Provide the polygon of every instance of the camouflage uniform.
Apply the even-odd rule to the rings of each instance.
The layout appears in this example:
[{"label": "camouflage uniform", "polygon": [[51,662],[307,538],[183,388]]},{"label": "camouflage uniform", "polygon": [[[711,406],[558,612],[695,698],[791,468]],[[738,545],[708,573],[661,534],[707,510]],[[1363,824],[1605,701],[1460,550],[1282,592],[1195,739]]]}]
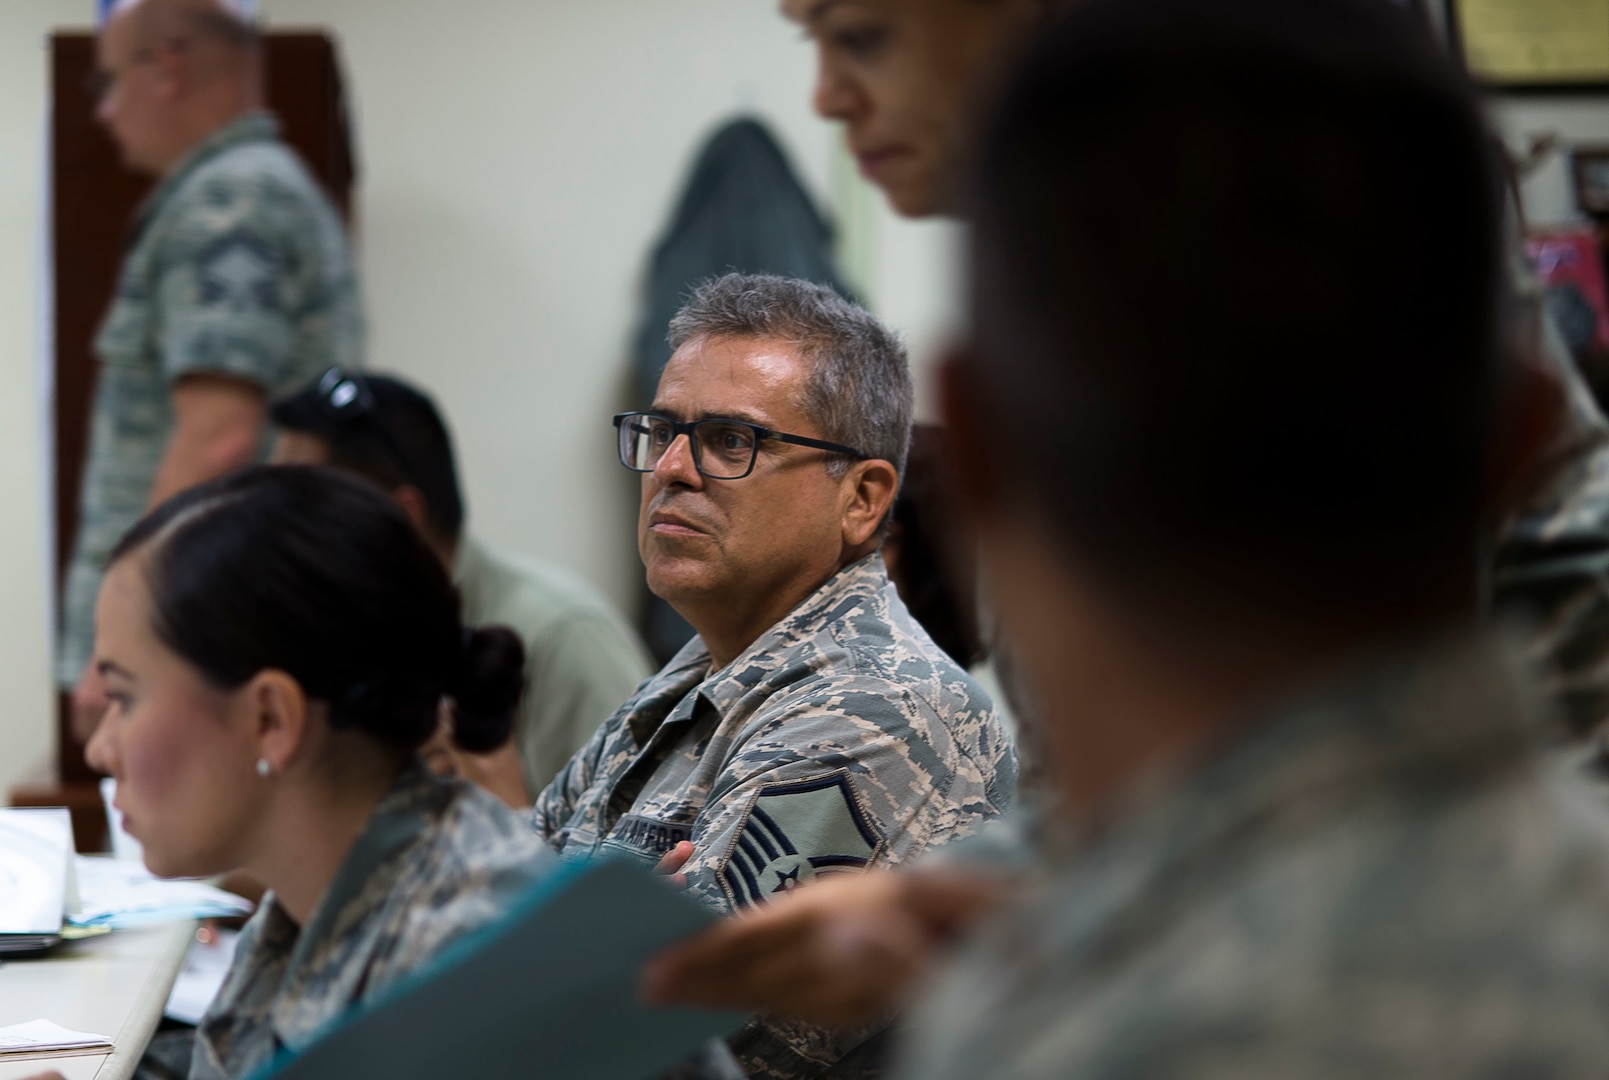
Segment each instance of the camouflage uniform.
[{"label": "camouflage uniform", "polygon": [[239,939],[235,961],[218,996],[198,1026],[190,1080],[219,1080],[249,1076],[283,1049],[301,1050],[327,1025],[356,1004],[373,1001],[456,940],[499,919],[523,889],[556,862],[520,818],[481,790],[461,781],[437,779],[416,766],[409,769],[380,804],[306,926],[301,929],[270,896]]},{"label": "camouflage uniform", "polygon": [[354,365],[361,358],[361,320],[351,257],[340,219],[296,157],[277,139],[274,119],[256,112],[235,120],[205,141],[158,185],[136,220],[111,307],[94,344],[100,365],[81,492],[79,532],[65,582],[56,676],[62,687],[74,686],[92,652],[94,604],[108,553],[123,533],[143,514],[173,427],[171,384],[187,374],[227,374],[259,384],[272,396],[306,383],[332,364]]},{"label": "camouflage uniform", "polygon": [[1502,643],[1458,641],[1427,648],[1412,661],[1365,671],[1259,721],[1192,773],[1155,782],[1055,870],[1052,882],[1024,907],[984,929],[911,1021],[901,1075],[922,1080],[1077,1077],[1240,1077],[1603,1076],[1609,1054],[1609,828],[1593,788],[1578,776],[1554,776],[1531,752],[1539,717]]},{"label": "camouflage uniform", "polygon": [[[620,852],[650,865],[679,841],[691,840],[697,852],[685,868],[690,894],[721,910],[735,909],[797,886],[819,873],[904,863],[925,849],[964,835],[1010,806],[1015,785],[1015,753],[988,696],[913,622],[875,554],[842,570],[725,668],[712,672],[710,656],[697,637],[615,714],[537,799],[533,822],[566,859]],[[798,1024],[753,1022],[732,1044],[750,1075],[793,1077],[853,1074],[861,1065],[838,1062],[852,1048],[857,1063],[870,1056],[867,1032],[834,1035]]]},{"label": "camouflage uniform", "polygon": [[1543,303],[1541,289],[1516,235],[1512,245],[1520,344],[1555,382],[1566,398],[1566,419],[1511,518],[1503,524],[1495,546],[1492,583],[1496,606],[1523,611],[1537,623],[1527,646],[1532,658],[1546,675],[1548,692],[1561,704],[1559,714],[1573,736],[1594,738],[1609,715],[1609,427]]}]

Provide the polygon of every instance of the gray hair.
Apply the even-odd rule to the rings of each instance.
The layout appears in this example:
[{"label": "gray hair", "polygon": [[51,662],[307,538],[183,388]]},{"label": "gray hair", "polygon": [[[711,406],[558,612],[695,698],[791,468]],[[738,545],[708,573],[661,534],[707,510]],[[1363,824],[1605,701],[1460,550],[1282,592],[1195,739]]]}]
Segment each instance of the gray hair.
[{"label": "gray hair", "polygon": [[[903,478],[910,436],[914,397],[906,351],[900,339],[866,310],[824,285],[772,275],[731,273],[700,284],[670,322],[668,339],[673,350],[697,338],[716,337],[768,339],[785,342],[799,350],[810,369],[798,407],[820,428],[821,438],[854,447],[870,457],[890,461]],[[827,465],[834,476],[843,476],[849,462],[835,457]]]}]

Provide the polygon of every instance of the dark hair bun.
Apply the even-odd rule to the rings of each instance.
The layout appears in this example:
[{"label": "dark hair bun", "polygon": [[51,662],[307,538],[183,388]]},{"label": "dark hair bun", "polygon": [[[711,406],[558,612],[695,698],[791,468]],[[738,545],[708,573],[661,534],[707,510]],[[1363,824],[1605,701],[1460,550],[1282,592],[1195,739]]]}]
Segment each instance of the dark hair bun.
[{"label": "dark hair bun", "polygon": [[504,745],[512,733],[516,713],[524,688],[525,649],[521,641],[509,628],[500,625],[468,629],[464,631],[462,664],[455,685],[447,687],[454,709],[453,742],[468,753],[485,753]]}]

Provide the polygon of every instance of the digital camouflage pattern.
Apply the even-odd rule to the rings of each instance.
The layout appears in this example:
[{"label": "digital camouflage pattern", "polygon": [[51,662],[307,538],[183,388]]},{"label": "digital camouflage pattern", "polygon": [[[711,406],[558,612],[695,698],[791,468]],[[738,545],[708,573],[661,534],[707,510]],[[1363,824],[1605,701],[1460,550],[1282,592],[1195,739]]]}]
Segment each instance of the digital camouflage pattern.
[{"label": "digital camouflage pattern", "polygon": [[1512,246],[1518,303],[1517,323],[1524,348],[1561,389],[1566,403],[1564,422],[1513,513],[1499,531],[1494,552],[1492,584],[1494,602],[1501,609],[1519,610],[1535,622],[1526,646],[1566,727],[1561,734],[1575,739],[1593,754],[1601,753],[1599,729],[1609,717],[1609,427],[1542,301],[1541,289],[1517,239]]},{"label": "digital camouflage pattern", "polygon": [[1540,763],[1533,750],[1540,718],[1506,642],[1465,640],[1428,646],[1413,658],[1361,672],[1241,729],[1246,733],[1189,776],[1159,777],[1054,868],[1052,882],[1030,902],[984,929],[911,1019],[899,1075],[914,1080],[1158,1077],[1602,1077],[1609,1045],[1609,827],[1595,786]]},{"label": "digital camouflage pattern", "polygon": [[[692,840],[696,852],[685,868],[690,894],[717,909],[732,910],[789,890],[820,874],[905,862],[924,850],[966,835],[1011,805],[1016,779],[1015,753],[990,699],[911,619],[875,554],[842,570],[725,668],[711,673],[709,654],[696,637],[611,718],[535,802],[533,823],[566,860],[619,852],[650,866],[680,840]],[[870,1054],[867,1032],[832,1034],[800,1024],[755,1022],[732,1040],[733,1050],[750,1076],[794,1077],[859,1075]]]},{"label": "digital camouflage pattern", "polygon": [[520,893],[557,862],[521,818],[478,788],[463,781],[436,778],[414,765],[382,801],[305,928],[300,929],[270,895],[240,936],[234,962],[217,998],[198,1026],[190,1080],[241,1080],[283,1051],[302,1049],[353,1005],[372,1001],[456,941],[504,916]]},{"label": "digital camouflage pattern", "polygon": [[355,278],[344,229],[335,211],[295,155],[277,137],[277,123],[267,114],[253,113],[230,123],[197,148],[157,186],[136,220],[111,307],[94,343],[99,365],[81,493],[78,537],[66,577],[56,675],[61,686],[74,686],[93,650],[93,608],[107,556],[123,533],[143,515],[173,427],[170,384],[188,374],[225,374],[260,384],[271,397],[307,383],[332,364],[355,365],[361,360],[362,328]]}]

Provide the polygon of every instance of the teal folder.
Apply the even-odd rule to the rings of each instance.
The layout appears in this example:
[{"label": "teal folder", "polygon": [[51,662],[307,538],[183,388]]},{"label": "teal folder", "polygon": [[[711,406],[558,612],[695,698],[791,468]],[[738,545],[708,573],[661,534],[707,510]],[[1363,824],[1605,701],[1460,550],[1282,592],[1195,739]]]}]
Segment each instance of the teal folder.
[{"label": "teal folder", "polygon": [[508,919],[447,952],[437,963],[373,1006],[360,1010],[308,1047],[259,1074],[259,1080],[346,1080],[363,1077],[499,1080],[644,1080],[682,1063],[709,1040],[738,1029],[745,1017],[697,1010],[648,1008],[638,1002],[638,977],[644,962],[668,944],[696,933],[717,916],[632,863],[604,861],[562,869],[533,888]]}]

